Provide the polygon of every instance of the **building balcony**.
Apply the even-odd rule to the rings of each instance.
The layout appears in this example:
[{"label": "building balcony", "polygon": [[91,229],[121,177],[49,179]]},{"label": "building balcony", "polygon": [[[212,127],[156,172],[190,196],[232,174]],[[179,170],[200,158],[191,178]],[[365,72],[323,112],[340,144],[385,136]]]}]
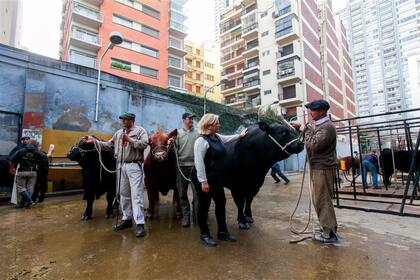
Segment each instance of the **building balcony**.
[{"label": "building balcony", "polygon": [[249,62],[246,64],[245,65],[243,69],[243,73],[244,72],[255,69],[255,68],[259,67],[259,61],[257,60],[255,61]]},{"label": "building balcony", "polygon": [[168,71],[172,73],[180,75],[184,75],[187,71],[185,68],[184,64],[180,61],[173,59],[170,57],[169,56],[168,63]]},{"label": "building balcony", "polygon": [[177,56],[184,57],[187,53],[186,49],[185,49],[183,41],[174,39],[169,37],[168,48],[169,53],[171,53]]},{"label": "building balcony", "polygon": [[102,6],[103,0],[84,0],[84,2],[85,2],[92,5],[99,7],[101,4]]},{"label": "building balcony", "polygon": [[170,20],[169,28],[169,32],[172,36],[183,39],[187,36],[187,27],[184,25],[173,20]]},{"label": "building balcony", "polygon": [[293,85],[291,90],[286,91],[282,90],[285,88],[279,88],[279,92],[281,92],[278,96],[279,103],[278,104],[284,107],[301,105],[304,101],[303,94],[302,86],[299,84]]},{"label": "building balcony", "polygon": [[95,52],[97,52],[102,46],[101,37],[96,34],[93,34],[89,32],[85,32],[81,30],[75,29],[73,29],[71,33],[70,39],[70,43],[69,45],[73,46],[90,51]]},{"label": "building balcony", "polygon": [[275,33],[275,38],[276,42],[280,45],[284,45],[293,41],[299,38],[299,23],[297,19],[293,16],[290,16],[293,18],[291,19],[292,23],[291,26],[288,27],[280,30]]},{"label": "building balcony", "polygon": [[220,23],[224,23],[225,22],[229,19],[240,15],[242,11],[242,9],[241,5],[235,5],[228,9],[229,10],[224,11],[224,13],[220,15]]},{"label": "building balcony", "polygon": [[181,14],[185,14],[185,10],[183,4],[180,4],[174,1],[170,1],[170,9],[177,12]]},{"label": "building balcony", "polygon": [[255,80],[245,81],[243,83],[243,91],[246,92],[252,92],[259,91],[260,89],[260,79],[253,79]]},{"label": "building balcony", "polygon": [[258,25],[256,22],[252,24],[251,25],[241,29],[242,38],[245,40],[250,40],[258,37]]},{"label": "building balcony", "polygon": [[229,48],[227,47],[233,48],[244,41],[243,40],[240,36],[237,38],[233,38],[226,40],[225,40],[221,43],[220,48],[222,49]]},{"label": "building balcony", "polygon": [[251,58],[257,56],[258,56],[259,52],[259,46],[258,42],[254,43],[249,43],[246,45],[242,55],[246,58]]},{"label": "building balcony", "polygon": [[282,62],[279,63],[277,68],[278,68],[277,78],[278,80],[278,84],[283,85],[293,84],[298,82],[300,81],[302,76],[302,72],[301,61],[298,59],[289,59],[289,60]]},{"label": "building balcony", "polygon": [[103,21],[103,17],[101,12],[81,4],[77,2],[74,2],[73,5],[72,13],[72,17],[74,21],[87,26],[94,28],[99,28],[101,25]]},{"label": "building balcony", "polygon": [[243,60],[242,52],[243,54],[243,50],[242,48],[236,50],[232,53],[226,55],[221,58],[221,65],[222,67],[226,67],[226,65],[235,64]]},{"label": "building balcony", "polygon": [[[255,0],[250,2],[253,3],[248,6],[242,9],[241,14],[242,18],[243,17],[253,12],[256,12],[257,10],[257,4]],[[243,5],[245,5],[244,2]]]},{"label": "building balcony", "polygon": [[232,86],[222,86],[221,89],[221,93],[224,95],[229,95],[234,93],[239,92],[241,91],[243,87],[242,84],[236,84]]},{"label": "building balcony", "polygon": [[241,21],[240,19],[228,25],[221,28],[220,30],[220,34],[221,36],[226,33],[231,32],[233,32],[237,30],[240,31],[241,25]]},{"label": "building balcony", "polygon": [[235,69],[234,71],[226,72],[226,70],[222,72],[221,76],[224,77],[224,76],[228,78],[229,80],[239,78],[237,77],[242,76],[242,74],[243,68],[241,68],[235,67]]}]

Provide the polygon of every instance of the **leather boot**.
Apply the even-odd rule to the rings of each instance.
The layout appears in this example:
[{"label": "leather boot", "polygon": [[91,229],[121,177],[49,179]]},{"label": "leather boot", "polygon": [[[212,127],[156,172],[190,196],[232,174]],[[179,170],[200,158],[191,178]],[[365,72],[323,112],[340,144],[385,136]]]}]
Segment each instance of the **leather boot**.
[{"label": "leather boot", "polygon": [[231,233],[227,232],[218,232],[217,235],[217,239],[220,240],[234,242],[236,242],[236,238],[233,236],[229,234]]},{"label": "leather boot", "polygon": [[143,224],[138,224],[136,227],[136,237],[138,238],[146,236],[146,232]]},{"label": "leather boot", "polygon": [[117,231],[122,230],[128,228],[130,228],[132,225],[132,221],[131,219],[129,220],[122,220],[121,223],[116,226],[115,226],[114,230]]}]

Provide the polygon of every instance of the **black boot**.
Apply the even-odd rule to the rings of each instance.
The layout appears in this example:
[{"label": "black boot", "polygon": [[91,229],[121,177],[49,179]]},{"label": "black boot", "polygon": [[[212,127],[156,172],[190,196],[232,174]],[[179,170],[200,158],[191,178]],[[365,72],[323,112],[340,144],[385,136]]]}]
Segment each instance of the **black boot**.
[{"label": "black boot", "polygon": [[115,226],[114,230],[117,231],[132,227],[132,221],[131,219],[129,220],[122,220],[121,223],[116,226]]},{"label": "black boot", "polygon": [[22,193],[21,191],[21,195],[23,199],[24,201],[25,199],[25,206],[26,208],[30,207],[33,203],[32,199],[30,195],[27,191],[23,191]]},{"label": "black boot", "polygon": [[144,226],[144,224],[138,224],[136,227],[136,237],[138,238],[146,236],[146,232]]},{"label": "black boot", "polygon": [[217,235],[217,239],[220,240],[234,242],[236,242],[236,238],[234,236],[230,235],[230,233],[226,231],[227,232],[218,232]]},{"label": "black boot", "polygon": [[207,246],[213,247],[217,245],[216,241],[213,240],[209,234],[200,234],[200,239],[203,244]]}]

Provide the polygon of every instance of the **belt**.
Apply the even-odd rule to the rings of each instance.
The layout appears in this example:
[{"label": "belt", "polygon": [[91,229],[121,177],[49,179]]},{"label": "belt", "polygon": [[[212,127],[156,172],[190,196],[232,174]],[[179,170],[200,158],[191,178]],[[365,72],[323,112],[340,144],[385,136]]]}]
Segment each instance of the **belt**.
[{"label": "belt", "polygon": [[125,161],[122,163],[140,163],[141,165],[142,161],[140,160],[134,160],[132,161]]}]

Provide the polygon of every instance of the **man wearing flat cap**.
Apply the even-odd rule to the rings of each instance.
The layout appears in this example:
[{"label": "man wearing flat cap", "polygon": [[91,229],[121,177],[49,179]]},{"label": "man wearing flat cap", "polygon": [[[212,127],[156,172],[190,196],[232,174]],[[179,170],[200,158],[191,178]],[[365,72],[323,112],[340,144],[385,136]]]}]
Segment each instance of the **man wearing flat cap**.
[{"label": "man wearing flat cap", "polygon": [[336,217],[332,200],[336,168],[336,129],[327,115],[330,106],[326,100],[316,100],[304,105],[309,111],[312,118],[312,122],[306,125],[302,125],[296,122],[291,122],[292,126],[304,133],[305,144],[309,160],[312,183],[312,199],[321,227],[322,232],[314,237],[317,241],[324,243],[334,243],[338,241],[337,236],[337,224]]},{"label": "man wearing flat cap", "polygon": [[[183,127],[177,130],[176,146],[178,159],[179,169],[177,169],[177,187],[179,194],[182,213],[182,226],[186,227],[190,226],[191,207],[188,196],[188,187],[189,183],[188,179],[190,178],[191,172],[194,165],[194,144],[199,136],[198,130],[194,128],[194,114],[186,112],[182,115]],[[192,186],[193,200],[192,202],[194,214],[197,214],[198,198],[195,190]]]},{"label": "man wearing flat cap", "polygon": [[115,230],[121,230],[132,227],[133,218],[136,225],[136,237],[142,237],[146,235],[144,226],[145,222],[144,209],[144,196],[143,173],[142,166],[144,159],[144,150],[148,145],[148,136],[146,130],[139,126],[135,126],[135,114],[126,112],[118,117],[122,122],[123,128],[117,131],[110,140],[106,142],[95,140],[91,137],[88,138],[95,141],[105,150],[114,150],[118,165],[121,170],[121,180],[117,178],[120,182],[120,204],[122,209],[123,217],[121,223],[116,226]]}]

